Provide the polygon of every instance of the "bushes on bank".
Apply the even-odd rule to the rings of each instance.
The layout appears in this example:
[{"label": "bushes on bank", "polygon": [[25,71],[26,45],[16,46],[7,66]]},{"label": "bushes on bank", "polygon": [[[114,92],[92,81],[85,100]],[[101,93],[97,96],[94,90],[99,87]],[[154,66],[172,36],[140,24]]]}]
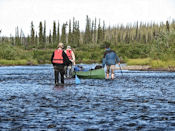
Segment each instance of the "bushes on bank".
[{"label": "bushes on bank", "polygon": [[37,60],[38,62],[38,63],[42,64],[51,63],[50,60],[51,60],[51,56],[53,52],[53,50],[47,49],[44,49],[40,50],[33,50],[33,58]]}]

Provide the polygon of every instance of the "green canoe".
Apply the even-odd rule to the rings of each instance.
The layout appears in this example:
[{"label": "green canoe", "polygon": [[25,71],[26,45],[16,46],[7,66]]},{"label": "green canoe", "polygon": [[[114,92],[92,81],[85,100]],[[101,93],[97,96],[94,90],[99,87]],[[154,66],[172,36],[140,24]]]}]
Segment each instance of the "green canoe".
[{"label": "green canoe", "polygon": [[86,71],[79,71],[73,72],[73,76],[74,75],[76,74],[79,78],[90,79],[104,79],[105,77],[105,72],[103,68],[99,69],[97,69]]}]

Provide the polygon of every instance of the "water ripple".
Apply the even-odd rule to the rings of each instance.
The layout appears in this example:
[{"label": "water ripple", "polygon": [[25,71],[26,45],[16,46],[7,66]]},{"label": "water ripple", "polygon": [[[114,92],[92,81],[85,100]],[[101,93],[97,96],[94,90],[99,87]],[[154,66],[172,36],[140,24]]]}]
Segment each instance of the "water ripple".
[{"label": "water ripple", "polygon": [[[60,130],[69,131],[73,130],[77,131],[88,130],[145,130],[175,130],[175,73],[163,72],[132,71],[123,71],[123,77],[119,71],[115,71],[116,80],[103,80],[81,79],[81,85],[76,85],[74,79],[65,80],[65,86],[54,87],[54,82],[53,69],[51,65],[42,65],[40,66],[26,66],[4,67],[0,67],[0,124],[0,129],[5,130]],[[85,65],[90,68],[95,65]]]}]

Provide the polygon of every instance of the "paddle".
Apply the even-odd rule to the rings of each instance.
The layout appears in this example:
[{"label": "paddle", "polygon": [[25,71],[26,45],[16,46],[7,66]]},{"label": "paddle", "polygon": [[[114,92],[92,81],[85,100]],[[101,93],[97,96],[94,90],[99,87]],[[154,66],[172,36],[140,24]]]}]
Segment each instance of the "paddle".
[{"label": "paddle", "polygon": [[76,74],[76,71],[75,74],[75,82],[76,84],[80,84],[80,80]]},{"label": "paddle", "polygon": [[122,75],[123,77],[123,74],[120,64],[119,65],[120,69]]}]

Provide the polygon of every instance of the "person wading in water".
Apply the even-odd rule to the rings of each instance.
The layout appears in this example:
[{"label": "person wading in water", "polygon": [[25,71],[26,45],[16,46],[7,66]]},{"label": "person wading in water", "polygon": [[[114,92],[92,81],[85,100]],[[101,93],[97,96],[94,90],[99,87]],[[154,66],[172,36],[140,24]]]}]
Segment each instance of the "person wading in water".
[{"label": "person wading in water", "polygon": [[68,66],[67,65],[65,70],[67,72],[65,73],[66,77],[71,77],[72,75],[73,70],[72,66],[75,65],[75,57],[74,53],[71,48],[71,46],[67,46],[67,49],[65,51],[69,59],[69,60],[73,63]]},{"label": "person wading in water", "polygon": [[72,62],[71,62],[66,54],[63,50],[63,46],[64,47],[63,43],[59,43],[58,45],[58,49],[55,50],[52,55],[51,59],[51,63],[52,63],[54,68],[55,82],[55,86],[58,86],[59,84],[59,75],[61,75],[61,84],[64,84],[64,75],[65,73],[64,68],[65,66],[69,66]]},{"label": "person wading in water", "polygon": [[104,69],[105,65],[107,66],[106,79],[109,79],[109,74],[111,71],[111,79],[114,79],[114,75],[115,65],[117,61],[118,65],[120,65],[120,60],[115,51],[112,50],[108,47],[110,47],[110,43],[109,42],[105,42],[105,50],[106,50],[104,54],[103,60],[101,61],[103,61],[102,64],[102,65]]}]

